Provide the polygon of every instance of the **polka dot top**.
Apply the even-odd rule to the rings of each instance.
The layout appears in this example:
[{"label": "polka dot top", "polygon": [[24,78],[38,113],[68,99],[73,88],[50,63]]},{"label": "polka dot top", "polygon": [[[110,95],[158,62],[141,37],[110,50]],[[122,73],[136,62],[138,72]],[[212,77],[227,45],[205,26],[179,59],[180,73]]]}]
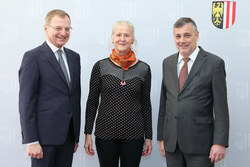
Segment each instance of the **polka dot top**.
[{"label": "polka dot top", "polygon": [[141,138],[152,139],[152,120],[150,96],[151,82],[151,73],[149,65],[141,61],[139,61],[127,71],[116,65],[108,58],[96,62],[92,70],[90,82],[90,88],[86,107],[85,128],[85,134],[92,134],[93,127],[96,115],[97,114],[95,129],[95,136],[104,139],[139,139]]}]

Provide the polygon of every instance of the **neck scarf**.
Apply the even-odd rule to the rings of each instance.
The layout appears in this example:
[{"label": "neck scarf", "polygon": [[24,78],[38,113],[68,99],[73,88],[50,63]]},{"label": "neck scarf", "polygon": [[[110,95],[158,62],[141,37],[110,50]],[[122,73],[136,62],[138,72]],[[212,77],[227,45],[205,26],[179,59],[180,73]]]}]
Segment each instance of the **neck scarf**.
[{"label": "neck scarf", "polygon": [[113,49],[111,54],[110,55],[110,59],[116,63],[120,66],[121,66],[123,70],[128,70],[129,66],[131,66],[136,60],[136,58],[134,52],[130,49],[127,55],[121,56],[117,55],[116,51],[114,50],[116,49]]}]

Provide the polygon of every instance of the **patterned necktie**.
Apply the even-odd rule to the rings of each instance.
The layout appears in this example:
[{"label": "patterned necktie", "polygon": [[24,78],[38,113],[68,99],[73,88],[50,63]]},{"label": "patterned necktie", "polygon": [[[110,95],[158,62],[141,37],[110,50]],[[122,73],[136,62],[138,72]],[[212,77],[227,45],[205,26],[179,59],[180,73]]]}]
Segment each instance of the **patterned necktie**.
[{"label": "patterned necktie", "polygon": [[60,50],[57,50],[58,56],[59,57],[58,60],[59,63],[65,76],[68,86],[70,87],[70,83],[68,74],[66,68],[64,61],[62,57],[62,50],[58,49]]},{"label": "patterned necktie", "polygon": [[179,76],[179,87],[181,91],[182,89],[182,88],[185,82],[188,75],[188,69],[187,62],[191,59],[189,58],[183,58],[184,62],[184,63],[180,71]]}]

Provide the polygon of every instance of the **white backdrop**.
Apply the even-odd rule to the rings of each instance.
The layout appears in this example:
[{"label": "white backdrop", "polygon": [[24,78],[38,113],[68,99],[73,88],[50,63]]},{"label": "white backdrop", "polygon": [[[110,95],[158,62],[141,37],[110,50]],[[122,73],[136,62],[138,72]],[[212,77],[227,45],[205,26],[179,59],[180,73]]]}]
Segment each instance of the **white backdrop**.
[{"label": "white backdrop", "polygon": [[130,20],[135,26],[135,34],[139,44],[139,48],[137,53],[137,57],[146,62],[151,66],[152,74],[152,91],[151,95],[153,111],[153,129],[154,133],[153,142],[153,151],[150,156],[142,158],[141,167],[166,167],[165,159],[160,155],[156,138],[156,132],[160,92],[162,59],[177,51],[173,40],[172,27],[175,21],[180,17],[187,16],[192,18],[196,21],[200,34],[199,44],[206,50],[216,54],[225,60],[226,64],[228,93],[228,98],[230,113],[230,145],[227,151],[226,159],[216,164],[217,167],[249,167],[250,143],[250,109],[249,96],[250,68],[249,64],[250,58],[250,24],[249,20],[250,12],[250,1],[246,0],[236,0],[236,19],[235,23],[231,28],[223,30],[216,28],[211,22],[212,4],[212,0],[116,0],[53,0],[0,0],[0,46],[1,50],[0,73],[0,167],[26,167],[30,166],[30,160],[26,155],[26,147],[21,144],[21,134],[18,109],[18,77],[17,72],[20,66],[21,60],[24,52],[33,48],[43,43],[45,39],[45,35],[43,31],[44,19],[47,12],[53,9],[58,8],[65,10],[71,16],[73,31],[67,46],[81,54],[82,80],[82,125],[80,142],[78,150],[74,157],[73,167],[81,167],[88,166],[99,167],[98,162],[97,155],[91,157],[85,154],[83,146],[84,142],[84,138],[83,134],[85,107],[87,97],[90,74],[93,64],[98,60],[109,56],[108,39],[111,33],[111,27],[114,22],[118,20]]}]

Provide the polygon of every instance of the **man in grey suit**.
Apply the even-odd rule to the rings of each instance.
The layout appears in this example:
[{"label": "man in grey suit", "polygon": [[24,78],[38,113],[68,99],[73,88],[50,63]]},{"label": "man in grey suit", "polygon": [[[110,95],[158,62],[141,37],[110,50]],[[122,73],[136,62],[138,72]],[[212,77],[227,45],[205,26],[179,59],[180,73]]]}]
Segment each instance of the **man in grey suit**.
[{"label": "man in grey suit", "polygon": [[61,10],[57,9],[49,12],[45,19],[44,29],[47,39],[43,44],[25,53],[22,62],[19,72],[20,89],[19,96],[19,105],[20,119],[22,131],[22,143],[27,145],[27,154],[31,157],[32,167],[71,167],[73,157],[73,153],[77,150],[79,140],[80,128],[80,97],[81,93],[80,84],[80,58],[79,54],[69,49],[64,46],[67,42],[69,40],[71,28],[71,21],[69,15]]},{"label": "man in grey suit", "polygon": [[190,18],[180,18],[174,25],[173,29],[176,46],[179,52],[168,57],[163,62],[163,75],[158,122],[157,137],[161,154],[166,157],[168,167],[209,167],[214,166],[214,163],[224,158],[226,147],[228,147],[229,129],[229,115],[228,111],[225,68],[224,61],[219,57],[204,50],[197,45],[199,34],[195,22]]}]

